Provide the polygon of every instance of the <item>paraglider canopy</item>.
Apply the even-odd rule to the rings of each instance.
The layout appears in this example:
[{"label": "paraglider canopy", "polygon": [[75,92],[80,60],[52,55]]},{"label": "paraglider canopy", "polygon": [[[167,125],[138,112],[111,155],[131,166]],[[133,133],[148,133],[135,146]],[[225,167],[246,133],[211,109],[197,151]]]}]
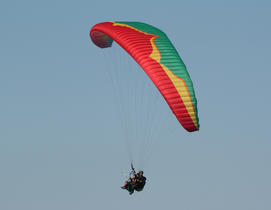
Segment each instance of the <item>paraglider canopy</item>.
[{"label": "paraglider canopy", "polygon": [[174,114],[183,127],[188,131],[191,132],[199,130],[199,123],[197,107],[197,103],[192,82],[188,73],[186,67],[175,48],[166,35],[166,34],[157,28],[147,24],[139,22],[105,22],[95,25],[90,32],[90,36],[92,40],[98,47],[103,48],[111,47],[113,40],[117,42],[123,49],[127,51],[142,68],[158,89],[168,104]]}]

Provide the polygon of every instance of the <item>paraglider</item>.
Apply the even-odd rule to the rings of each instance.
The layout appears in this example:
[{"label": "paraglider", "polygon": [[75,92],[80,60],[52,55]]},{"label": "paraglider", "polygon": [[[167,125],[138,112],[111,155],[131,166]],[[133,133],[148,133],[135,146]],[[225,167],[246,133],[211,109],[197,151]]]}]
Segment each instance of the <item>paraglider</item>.
[{"label": "paraglider", "polygon": [[133,194],[135,190],[139,192],[140,191],[142,191],[146,183],[146,178],[143,174],[145,173],[142,171],[136,172],[132,164],[131,163],[132,172],[132,176],[128,177],[127,175],[127,179],[128,179],[121,188],[127,190],[131,196]]},{"label": "paraglider", "polygon": [[[194,91],[194,87],[185,65],[179,55],[177,51],[164,32],[157,28],[148,24],[137,22],[103,22],[92,27],[90,31],[90,37],[94,44],[101,48],[108,48],[112,46],[113,41],[119,44],[139,65],[156,87],[167,103],[169,107],[183,128],[189,132],[199,131],[199,122],[197,106],[197,102]],[[143,171],[136,173],[132,166],[133,176],[128,178],[128,180],[121,189],[127,189],[131,195],[135,191],[133,190],[141,191],[146,183],[146,179],[143,175]]]}]

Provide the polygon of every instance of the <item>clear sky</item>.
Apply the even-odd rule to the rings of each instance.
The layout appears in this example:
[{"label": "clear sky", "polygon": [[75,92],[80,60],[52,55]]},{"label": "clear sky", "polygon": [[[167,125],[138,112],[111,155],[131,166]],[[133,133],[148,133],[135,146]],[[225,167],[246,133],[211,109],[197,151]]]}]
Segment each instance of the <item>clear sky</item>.
[{"label": "clear sky", "polygon": [[[181,1],[149,1],[145,0],[127,1],[113,0],[115,1],[26,0],[22,1],[2,0],[0,4],[0,99],[0,210],[32,210],[139,209],[228,210],[271,210],[271,160],[270,107],[271,50],[270,1],[231,0]],[[124,180],[121,174],[129,169],[129,160],[118,130],[115,108],[111,104],[112,97],[106,95],[111,87],[104,77],[101,66],[103,60],[98,48],[89,40],[89,30],[94,24],[106,21],[141,21],[157,26],[165,32],[176,47],[187,66],[195,87],[198,102],[201,130],[197,133],[188,133],[181,127],[171,135],[159,139],[153,150],[152,157],[145,171],[148,181],[146,188],[143,192],[130,196],[119,188]],[[176,121],[172,120],[170,125],[177,126]]]}]

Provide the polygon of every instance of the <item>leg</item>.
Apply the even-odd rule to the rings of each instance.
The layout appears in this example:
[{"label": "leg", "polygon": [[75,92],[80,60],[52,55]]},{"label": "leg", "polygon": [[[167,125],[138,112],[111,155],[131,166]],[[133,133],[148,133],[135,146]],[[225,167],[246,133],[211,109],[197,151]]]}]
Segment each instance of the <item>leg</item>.
[{"label": "leg", "polygon": [[123,186],[120,188],[124,189],[127,189],[128,183],[129,182],[125,181]]},{"label": "leg", "polygon": [[129,191],[129,193],[131,196],[134,192],[134,189],[133,189]]}]

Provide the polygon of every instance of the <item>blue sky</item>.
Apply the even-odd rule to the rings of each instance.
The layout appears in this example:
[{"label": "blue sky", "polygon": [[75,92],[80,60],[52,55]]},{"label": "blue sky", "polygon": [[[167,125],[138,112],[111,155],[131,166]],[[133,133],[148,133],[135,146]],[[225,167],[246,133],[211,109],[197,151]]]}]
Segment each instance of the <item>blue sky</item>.
[{"label": "blue sky", "polygon": [[[90,209],[168,209],[201,210],[256,209],[267,210],[271,208],[271,175],[270,110],[271,103],[270,94],[270,56],[271,42],[270,13],[271,3],[267,1],[141,1],[55,1],[4,1],[0,2],[0,23],[1,27],[0,42],[0,132],[0,208],[5,210]],[[187,66],[195,87],[198,101],[201,130],[197,133],[190,134],[180,127],[172,135],[168,136],[166,129],[161,131],[163,137],[158,139],[152,151],[152,156],[145,171],[148,181],[146,188],[143,192],[130,196],[118,188],[124,180],[121,173],[129,169],[129,159],[119,129],[112,95],[105,97],[111,87],[101,70],[104,61],[99,50],[89,39],[89,30],[96,23],[115,20],[126,21],[141,21],[157,26],[165,32],[176,47]],[[169,116],[168,126],[178,126],[173,117]],[[165,107],[161,106],[157,110],[163,112]]]}]

